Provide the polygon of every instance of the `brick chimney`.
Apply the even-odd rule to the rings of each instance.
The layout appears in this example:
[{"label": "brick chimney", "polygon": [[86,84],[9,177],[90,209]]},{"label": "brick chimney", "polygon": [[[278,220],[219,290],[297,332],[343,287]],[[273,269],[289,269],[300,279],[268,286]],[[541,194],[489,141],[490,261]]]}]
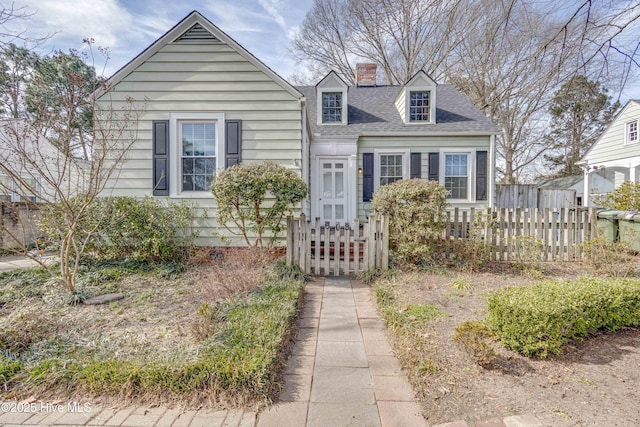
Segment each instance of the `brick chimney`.
[{"label": "brick chimney", "polygon": [[357,63],[356,66],[355,76],[356,86],[376,86],[376,80],[377,64],[373,63]]}]

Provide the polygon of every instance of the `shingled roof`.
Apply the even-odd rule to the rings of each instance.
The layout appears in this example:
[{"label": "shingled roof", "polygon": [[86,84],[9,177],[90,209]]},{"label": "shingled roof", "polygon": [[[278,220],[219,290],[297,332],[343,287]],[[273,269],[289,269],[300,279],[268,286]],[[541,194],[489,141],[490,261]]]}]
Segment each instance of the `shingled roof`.
[{"label": "shingled roof", "polygon": [[403,86],[386,86],[364,87],[350,86],[348,90],[348,125],[334,124],[318,125],[316,119],[317,115],[316,90],[315,86],[301,86],[296,88],[305,95],[307,101],[308,115],[312,134],[316,137],[321,136],[361,136],[391,133],[398,135],[458,134],[472,133],[489,135],[502,133],[500,129],[496,126],[451,85],[439,84],[436,89],[436,124],[405,124],[394,104],[399,92],[403,90]]}]

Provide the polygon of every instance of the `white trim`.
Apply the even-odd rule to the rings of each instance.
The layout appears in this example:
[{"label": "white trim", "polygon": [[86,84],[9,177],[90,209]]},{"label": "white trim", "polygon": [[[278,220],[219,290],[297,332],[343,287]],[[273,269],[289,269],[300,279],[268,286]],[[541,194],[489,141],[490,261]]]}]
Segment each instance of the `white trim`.
[{"label": "white trim", "polygon": [[[634,120],[624,121],[624,144],[626,145],[633,144],[637,144],[640,140],[640,121],[637,119]],[[629,127],[633,124],[637,125],[636,126],[636,131],[635,129],[636,138],[634,141],[630,141],[630,132]]]},{"label": "white trim", "polygon": [[440,169],[439,183],[443,186],[445,186],[445,175],[446,155],[449,154],[453,155],[456,154],[467,154],[467,171],[468,175],[467,179],[468,187],[467,199],[446,199],[451,203],[458,203],[467,202],[476,203],[476,197],[475,190],[476,182],[475,175],[476,153],[476,149],[462,148],[441,148],[439,153],[439,171]]},{"label": "white trim", "polygon": [[410,175],[410,149],[374,149],[374,192],[377,191],[380,186],[380,169],[381,165],[380,156],[383,155],[402,155],[402,179],[409,179]]},{"label": "white trim", "polygon": [[496,136],[491,134],[490,139],[490,147],[488,155],[487,174],[488,183],[488,187],[487,202],[489,203],[489,207],[494,207],[495,203],[496,179],[495,181],[496,172],[495,168],[496,162]]},{"label": "white trim", "polygon": [[[404,120],[405,124],[409,124],[412,125],[416,124],[420,125],[431,124],[436,124],[436,86],[405,86],[404,90],[405,92],[405,115]],[[410,118],[410,96],[411,92],[429,92],[429,121],[411,121]]]},{"label": "white trim", "polygon": [[[19,183],[14,180],[11,176],[0,172],[0,179],[4,179],[5,183],[0,185],[0,196],[8,196],[9,198],[8,202],[20,202],[26,200],[22,196],[23,192],[26,193],[26,189],[21,189]],[[26,175],[20,174],[20,179],[25,180],[33,180],[34,191],[33,195],[26,198],[33,202],[38,202],[41,189],[41,184],[39,179],[30,174]]]},{"label": "white trim", "polygon": [[319,195],[322,176],[320,164],[321,165],[322,160],[347,160],[347,168],[345,178],[345,186],[347,193],[347,199],[345,215],[348,222],[352,222],[357,216],[357,149],[357,139],[349,138],[342,138],[331,141],[311,142],[310,147],[310,170],[311,212],[314,217],[322,218],[321,205],[319,202]]},{"label": "white trim", "polygon": [[170,197],[181,198],[214,198],[210,191],[197,191],[181,192],[181,173],[180,160],[181,156],[179,151],[180,143],[178,138],[180,133],[179,124],[183,121],[207,121],[216,122],[216,171],[224,169],[224,165],[225,149],[224,145],[225,139],[225,113],[180,112],[182,113],[171,113],[169,118],[170,122],[169,126],[170,132],[169,143]]},{"label": "white trim", "polygon": [[[320,198],[322,182],[322,163],[329,161],[343,161],[346,165],[344,172],[344,189],[345,193],[344,220],[338,221],[341,223],[352,223],[356,216],[356,174],[355,170],[356,160],[356,156],[333,156],[322,155],[318,156],[314,156],[313,163],[315,166],[315,175],[316,179],[312,181],[312,212],[315,218],[319,218],[324,221],[322,209],[323,205]],[[329,221],[334,225],[336,220]]]}]

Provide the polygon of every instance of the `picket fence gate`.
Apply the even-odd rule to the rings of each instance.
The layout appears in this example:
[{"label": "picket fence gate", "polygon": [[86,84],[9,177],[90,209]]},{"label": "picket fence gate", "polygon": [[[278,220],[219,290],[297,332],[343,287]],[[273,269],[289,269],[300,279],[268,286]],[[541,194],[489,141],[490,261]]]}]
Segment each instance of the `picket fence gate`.
[{"label": "picket fence gate", "polygon": [[287,217],[287,246],[286,259],[287,265],[298,265],[304,273],[325,276],[354,275],[372,269],[388,270],[389,262],[389,222],[387,216],[371,215],[368,222],[361,223],[356,219],[353,224],[337,224],[321,223],[319,217],[312,223],[302,214],[299,218]]}]

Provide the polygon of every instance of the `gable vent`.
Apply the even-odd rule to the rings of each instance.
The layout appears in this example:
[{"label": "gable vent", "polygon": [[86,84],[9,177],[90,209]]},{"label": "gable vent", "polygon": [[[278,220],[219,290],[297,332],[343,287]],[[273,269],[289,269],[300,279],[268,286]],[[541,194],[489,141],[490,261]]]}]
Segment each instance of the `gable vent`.
[{"label": "gable vent", "polygon": [[220,42],[220,40],[199,24],[196,24],[174,41],[177,43],[200,42],[211,43],[215,43]]}]

